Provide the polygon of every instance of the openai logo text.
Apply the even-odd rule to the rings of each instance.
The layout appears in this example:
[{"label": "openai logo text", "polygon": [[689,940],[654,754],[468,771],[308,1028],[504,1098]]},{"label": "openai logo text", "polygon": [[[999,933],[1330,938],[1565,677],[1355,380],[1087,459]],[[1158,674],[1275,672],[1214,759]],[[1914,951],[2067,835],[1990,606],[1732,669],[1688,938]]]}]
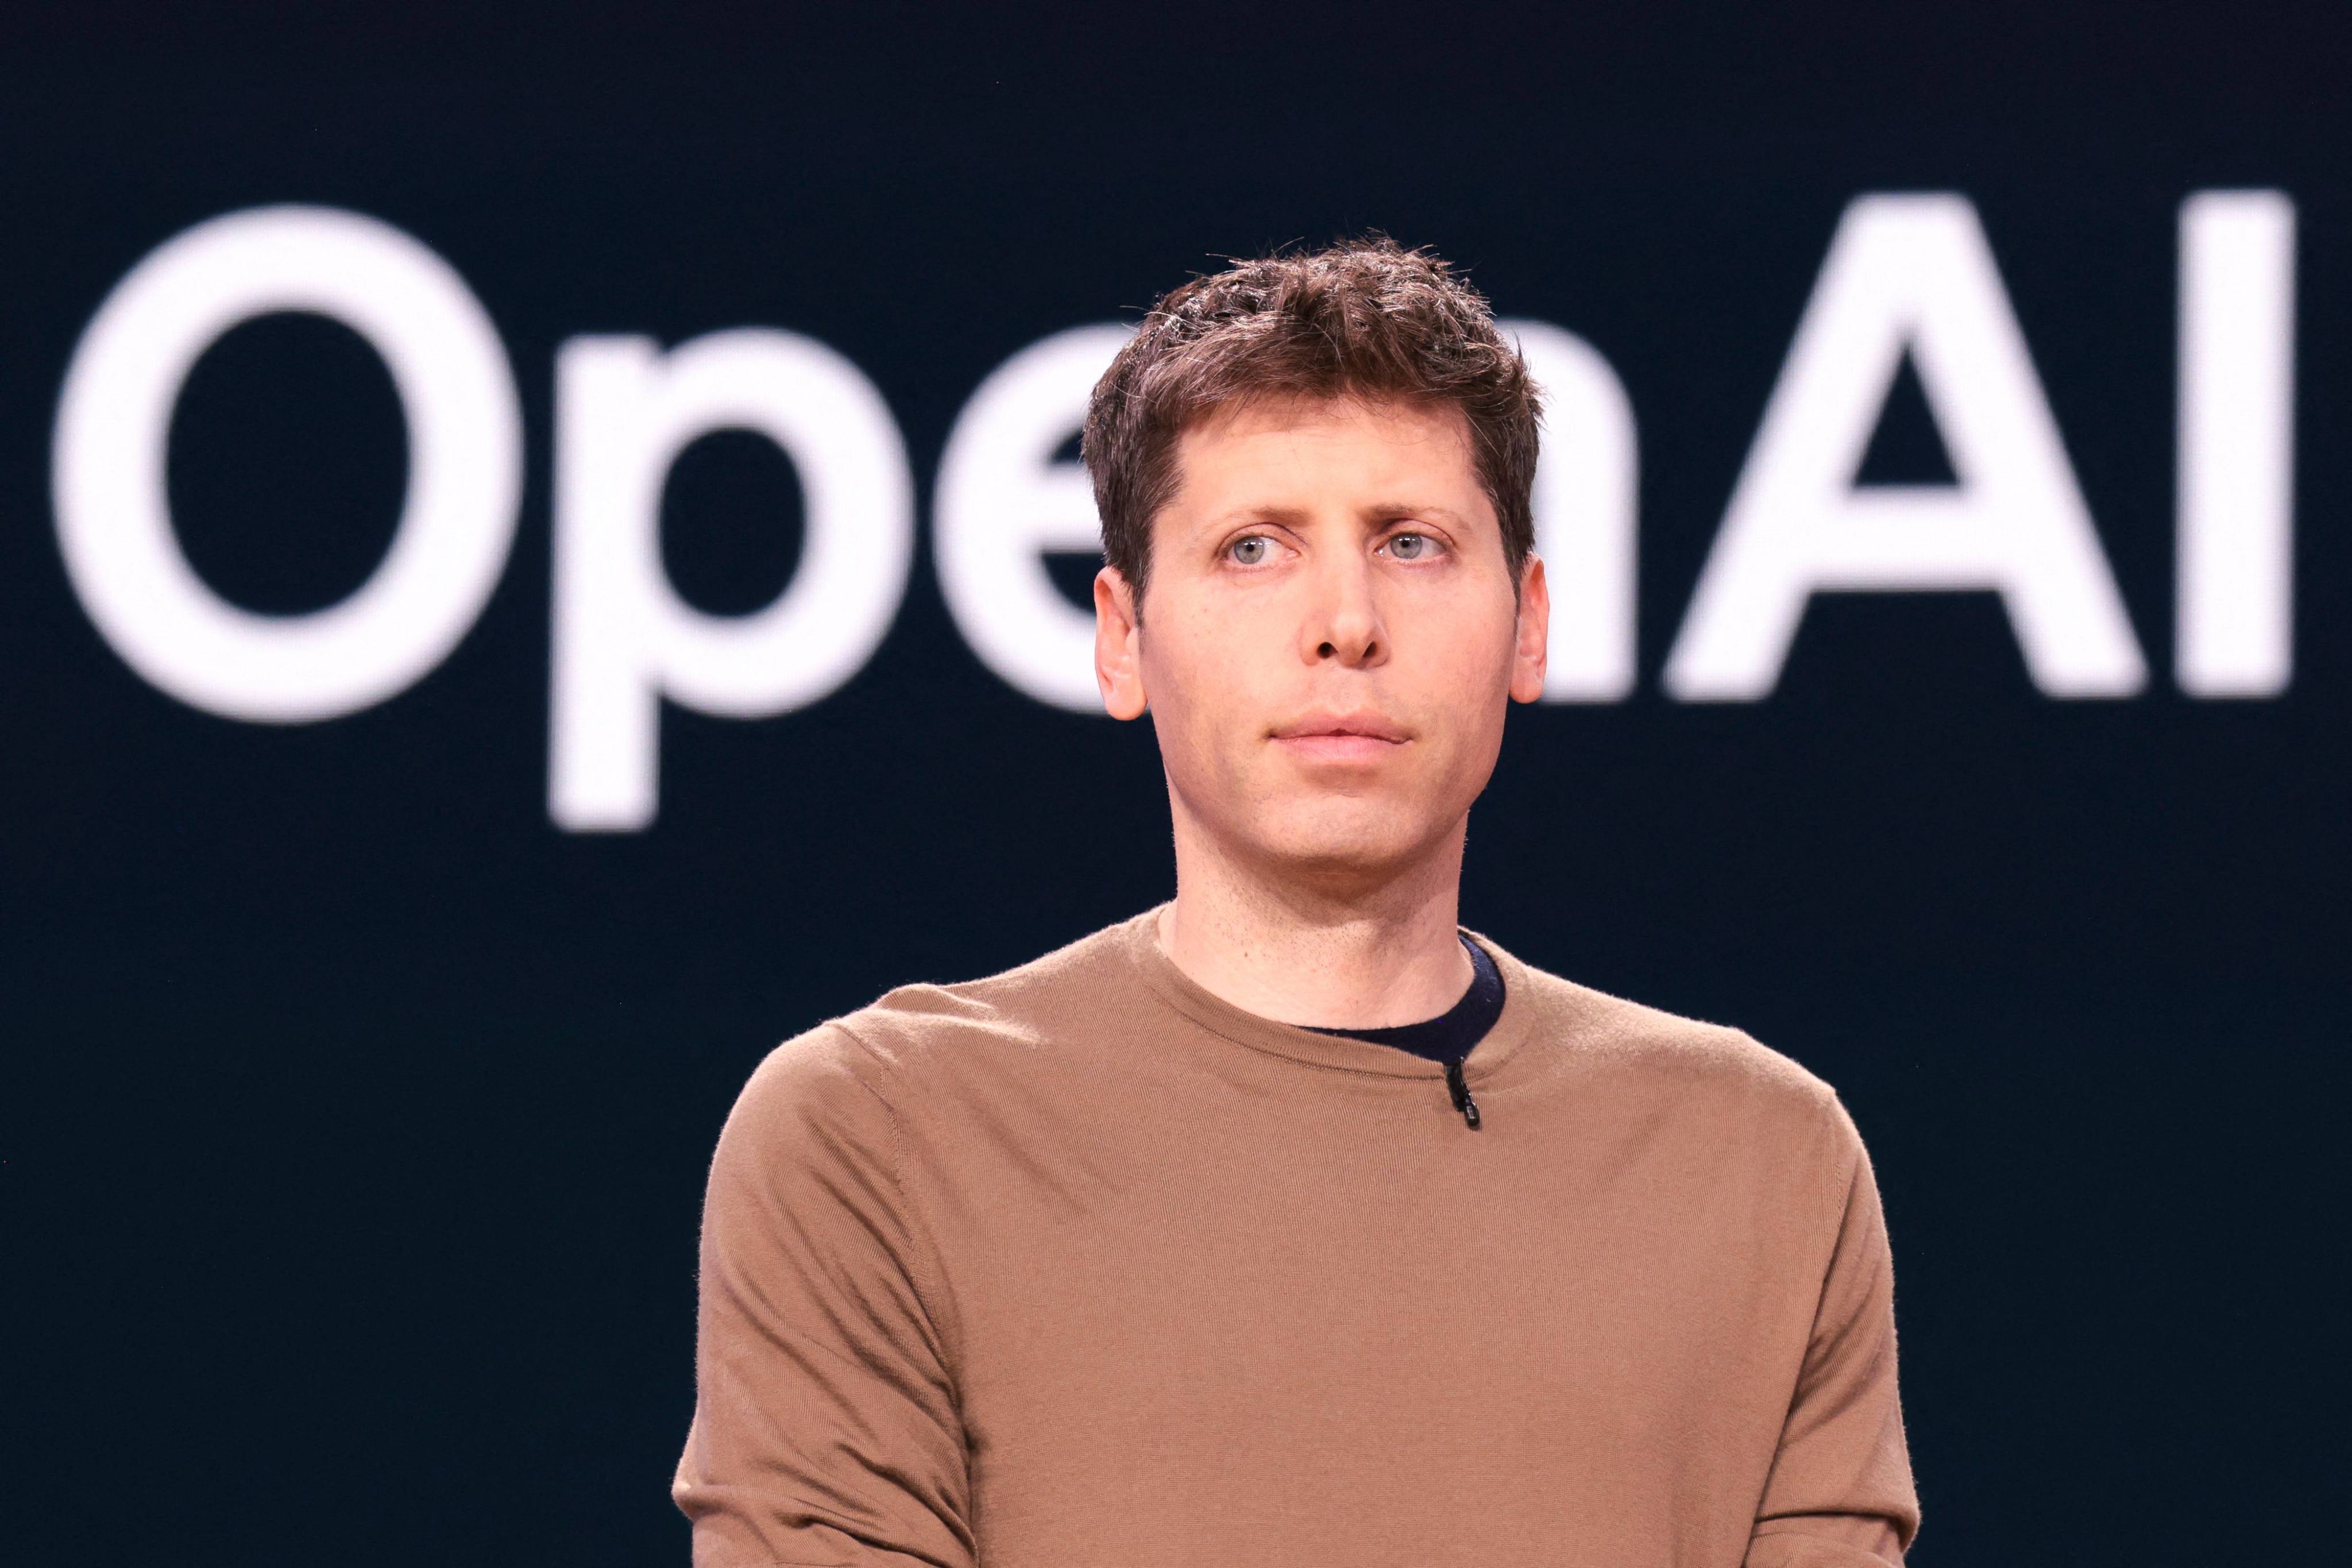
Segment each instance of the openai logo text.
[{"label": "openai logo text", "polygon": [[[106,640],[146,680],[194,707],[244,721],[298,724],[386,701],[438,665],[471,626],[504,569],[517,524],[524,434],[510,365],[489,316],[446,262],[403,231],[346,211],[285,205],[228,213],[175,237],[138,264],[103,302],[72,355],[54,432],[52,500],[72,588]],[[915,489],[900,431],[874,384],[828,346],[783,330],[744,327],[664,349],[643,336],[575,336],[557,354],[549,811],[571,831],[640,830],[656,813],[661,702],[742,719],[782,714],[823,699],[861,668],[891,626],[911,570]],[[1662,676],[1679,701],[1751,701],[1770,691],[1812,593],[1996,589],[2038,689],[2054,699],[2118,698],[2144,689],[2147,670],[1973,206],[1958,195],[1864,195],[1844,213]],[[281,311],[318,312],[352,328],[383,357],[404,410],[411,467],[394,542],[362,587],[318,613],[265,616],[226,603],[200,580],[178,544],[166,495],[166,438],[184,382],[205,350],[240,321]],[[2273,190],[2195,193],[2179,216],[2176,679],[2200,697],[2264,697],[2290,680],[2294,206]],[[1102,323],[1066,331],[1018,352],[971,395],[944,450],[932,521],[943,595],[975,654],[1012,686],[1046,704],[1097,711],[1089,617],[1056,592],[1043,557],[1096,545],[1096,519],[1083,470],[1058,456],[1126,328]],[[1593,348],[1556,325],[1509,322],[1549,395],[1548,435],[1536,497],[1540,546],[1555,584],[1550,700],[1613,702],[1635,684],[1636,426],[1621,382]],[[682,601],[661,566],[658,507],[669,465],[690,442],[719,428],[771,437],[796,467],[805,501],[805,540],[795,575],[771,605],[743,616],[710,616]],[[1854,476],[1904,355],[1916,364],[1958,480],[1933,487],[1857,486]]]}]

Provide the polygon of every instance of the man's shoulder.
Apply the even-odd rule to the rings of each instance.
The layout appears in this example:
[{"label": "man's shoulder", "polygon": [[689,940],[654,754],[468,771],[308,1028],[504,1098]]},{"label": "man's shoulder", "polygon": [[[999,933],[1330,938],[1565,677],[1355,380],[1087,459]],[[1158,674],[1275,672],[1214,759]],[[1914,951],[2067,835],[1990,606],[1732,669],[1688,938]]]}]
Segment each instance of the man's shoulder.
[{"label": "man's shoulder", "polygon": [[750,1074],[727,1118],[713,1164],[713,1193],[767,1194],[759,1200],[772,1205],[803,1200],[821,1209],[842,1193],[903,1180],[919,1149],[954,1146],[960,1129],[1033,1123],[1039,1068],[1051,1061],[1055,1081],[1066,1085],[1075,1025],[1094,1003],[1118,1004],[1105,990],[1120,979],[1122,926],[1113,926],[1003,973],[961,983],[901,985],[861,1007],[818,1023],[770,1049]]},{"label": "man's shoulder", "polygon": [[951,1063],[994,1062],[1004,1065],[1033,1058],[1076,1035],[1118,1005],[1116,992],[1132,977],[1126,948],[1133,921],[1116,923],[1010,969],[968,981],[901,984],[861,1007],[825,1021],[776,1048],[760,1071],[772,1075],[825,1078],[837,1073],[858,1078],[887,1100],[892,1085],[912,1074],[930,1074]]},{"label": "man's shoulder", "polygon": [[1775,1114],[1812,1125],[1843,1118],[1835,1090],[1828,1082],[1790,1057],[1766,1045],[1744,1028],[1679,1014],[1555,974],[1521,961],[1517,965],[1538,1015],[1537,1028],[1559,1047],[1551,1056],[1561,1070],[1671,1096],[1679,1101]]}]

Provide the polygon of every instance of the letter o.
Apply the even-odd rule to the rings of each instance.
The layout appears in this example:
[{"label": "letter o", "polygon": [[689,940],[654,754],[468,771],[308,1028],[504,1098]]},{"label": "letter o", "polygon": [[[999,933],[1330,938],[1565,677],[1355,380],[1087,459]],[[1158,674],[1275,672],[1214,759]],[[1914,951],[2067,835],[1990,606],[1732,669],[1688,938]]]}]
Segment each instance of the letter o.
[{"label": "letter o", "polygon": [[[291,205],[250,209],[216,217],[174,237],[140,262],[105,300],[79,342],[63,386],[53,446],[52,486],[59,542],[73,588],[106,641],[146,680],[188,704],[234,719],[284,723],[320,720],[363,709],[400,692],[438,664],[470,628],[502,573],[514,536],[521,479],[522,427],[511,372],[495,326],[457,274],[436,253],[399,229],[348,211]],[[322,314],[358,331],[384,361],[404,410],[410,458],[404,502],[392,546],[367,582],[341,602],[314,613],[279,616],[252,613],[221,600],[192,570],[174,535],[166,487],[167,438],[176,400],[195,361],[226,331],[254,317],[289,310]]]}]

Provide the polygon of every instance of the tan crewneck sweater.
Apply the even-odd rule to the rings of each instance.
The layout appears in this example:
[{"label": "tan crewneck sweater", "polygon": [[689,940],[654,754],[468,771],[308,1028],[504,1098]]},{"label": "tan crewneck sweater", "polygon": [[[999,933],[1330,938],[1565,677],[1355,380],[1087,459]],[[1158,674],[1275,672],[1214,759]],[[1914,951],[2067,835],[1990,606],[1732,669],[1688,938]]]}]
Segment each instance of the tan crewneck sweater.
[{"label": "tan crewneck sweater", "polygon": [[1827,1085],[1742,1034],[1622,1001],[1524,965],[1483,937],[1507,984],[1504,1014],[1465,1063],[1482,1125],[1467,1126],[1433,1061],[1250,1016],[1188,981],[1157,944],[1152,910],[1003,975],[965,984],[908,986],[786,1043],[757,1069],[725,1127],[712,1171],[703,1229],[698,1411],[674,1484],[701,1568],[918,1563],[1013,1568],[1246,1568],[1250,1565],[1866,1568],[1899,1562],[1918,1521],[1897,1401],[1889,1258],[1872,1172],[1853,1124]]}]

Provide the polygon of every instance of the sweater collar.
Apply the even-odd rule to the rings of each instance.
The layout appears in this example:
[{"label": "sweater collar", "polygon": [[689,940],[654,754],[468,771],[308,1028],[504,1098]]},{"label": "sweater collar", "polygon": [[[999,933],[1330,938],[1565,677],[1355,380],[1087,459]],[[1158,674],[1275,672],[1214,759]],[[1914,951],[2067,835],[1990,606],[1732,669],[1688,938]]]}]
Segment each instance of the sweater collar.
[{"label": "sweater collar", "polygon": [[[1119,945],[1152,991],[1194,1025],[1225,1040],[1257,1051],[1318,1067],[1408,1079],[1443,1079],[1446,1070],[1438,1063],[1391,1046],[1320,1032],[1262,1017],[1220,998],[1181,973],[1158,939],[1158,922],[1164,902],[1128,920],[1118,929]],[[1490,1079],[1506,1066],[1530,1033],[1535,1008],[1531,971],[1491,940],[1463,927],[1463,934],[1479,944],[1493,959],[1504,981],[1505,999],[1501,1016],[1462,1063],[1465,1079],[1474,1086]]]}]

